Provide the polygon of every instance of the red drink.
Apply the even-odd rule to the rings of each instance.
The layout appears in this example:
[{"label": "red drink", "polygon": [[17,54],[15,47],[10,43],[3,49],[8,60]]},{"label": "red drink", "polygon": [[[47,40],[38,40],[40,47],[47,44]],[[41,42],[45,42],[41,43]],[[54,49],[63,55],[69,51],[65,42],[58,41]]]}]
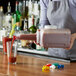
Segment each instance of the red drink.
[{"label": "red drink", "polygon": [[17,37],[16,38],[16,39],[23,40],[32,40],[36,41],[36,34],[24,34],[22,35],[21,35]]},{"label": "red drink", "polygon": [[7,44],[5,44],[9,41],[12,41],[12,38],[4,37],[3,38],[3,51],[6,55],[7,51]]},{"label": "red drink", "polygon": [[16,57],[9,57],[9,63],[15,63],[16,61]]},{"label": "red drink", "polygon": [[[7,52],[7,55],[8,55],[8,63],[15,64],[16,62],[17,49],[16,48],[17,48],[17,43],[15,42],[15,44],[14,44],[15,36],[14,36],[12,41],[7,42],[7,45],[8,45],[8,52]],[[14,44],[14,45],[13,44]]]}]

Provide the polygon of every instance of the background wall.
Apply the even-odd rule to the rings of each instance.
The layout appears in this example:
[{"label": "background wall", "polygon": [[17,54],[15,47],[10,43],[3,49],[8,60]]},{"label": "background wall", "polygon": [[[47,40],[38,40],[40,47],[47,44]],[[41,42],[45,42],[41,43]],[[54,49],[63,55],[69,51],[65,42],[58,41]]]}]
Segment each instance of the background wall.
[{"label": "background wall", "polygon": [[9,1],[11,4],[11,11],[14,12],[15,8],[15,1],[17,0],[0,0],[0,6],[3,6],[4,13],[8,12],[7,11],[7,7]]},{"label": "background wall", "polygon": [[[18,1],[22,1],[24,0],[0,0],[0,6],[3,6],[4,12],[5,14],[7,11],[7,7],[9,1],[11,4],[11,11],[14,12],[15,10],[15,2]],[[38,0],[31,0],[34,1],[40,1]],[[24,1],[29,1],[30,0],[26,0]]]}]

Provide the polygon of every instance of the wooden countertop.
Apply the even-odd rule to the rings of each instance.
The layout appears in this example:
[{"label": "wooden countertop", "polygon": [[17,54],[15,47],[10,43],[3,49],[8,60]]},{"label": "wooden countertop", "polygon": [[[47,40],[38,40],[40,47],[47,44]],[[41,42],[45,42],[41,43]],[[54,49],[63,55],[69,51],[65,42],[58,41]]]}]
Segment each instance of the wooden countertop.
[{"label": "wooden countertop", "polygon": [[[7,57],[7,56],[2,54],[2,52],[0,52],[0,76],[76,76],[76,63],[69,63],[57,61],[49,59],[45,59],[41,58],[28,55],[24,55],[26,56],[22,55],[18,55],[17,58],[17,64],[8,64]],[[47,64],[48,63],[56,63],[54,62],[61,64],[63,64],[65,68],[61,70],[56,69],[52,70],[51,70],[48,72],[42,72],[42,69],[43,65]]]}]

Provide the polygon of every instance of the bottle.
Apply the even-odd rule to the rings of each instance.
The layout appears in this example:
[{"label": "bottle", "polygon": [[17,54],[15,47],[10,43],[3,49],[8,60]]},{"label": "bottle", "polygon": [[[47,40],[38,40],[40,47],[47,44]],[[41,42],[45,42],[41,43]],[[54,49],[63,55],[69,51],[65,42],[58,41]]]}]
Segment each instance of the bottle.
[{"label": "bottle", "polygon": [[32,11],[33,7],[33,4],[31,0],[29,0],[28,5],[28,27],[29,29],[32,25],[32,19],[33,9]]},{"label": "bottle", "polygon": [[34,15],[32,15],[32,25],[29,29],[30,33],[36,33],[37,29],[35,25],[34,24],[35,18],[34,20]]},{"label": "bottle", "polygon": [[22,14],[22,18],[25,19],[25,6],[26,8],[25,4],[25,0],[23,0],[23,9]]},{"label": "bottle", "polygon": [[25,10],[26,11],[25,14],[25,18],[28,19],[28,7],[29,1],[26,1],[26,5]]},{"label": "bottle", "polygon": [[28,9],[29,16],[31,16],[33,12],[33,4],[32,0],[29,0]]},{"label": "bottle", "polygon": [[39,16],[39,3],[38,5],[37,1],[35,1],[34,6],[33,12],[34,10],[34,15]]},{"label": "bottle", "polygon": [[21,29],[21,25],[22,21],[21,23],[22,19],[22,16],[20,12],[19,11],[19,2],[17,0],[16,3],[15,12],[13,13],[12,20],[12,29],[10,33],[9,37],[12,37],[14,33],[20,31]]},{"label": "bottle", "polygon": [[8,2],[7,11],[7,13],[5,15],[5,25],[7,26],[6,29],[8,30],[8,34],[11,30],[12,28],[12,16],[11,9],[10,2]]},{"label": "bottle", "polygon": [[[36,33],[37,29],[35,25],[34,24],[35,18],[34,20],[34,15],[32,15],[32,25],[29,29],[30,33]],[[36,49],[36,44],[32,41],[30,41],[30,47],[34,49]]]},{"label": "bottle", "polygon": [[39,45],[39,42],[40,30],[38,28],[37,33],[37,40],[38,38],[37,42],[38,44],[36,44],[36,50],[39,51],[43,51],[44,50],[42,46]]},{"label": "bottle", "polygon": [[23,9],[23,5],[21,1],[19,1],[18,7],[19,5],[18,9],[19,7],[19,11],[22,15]]},{"label": "bottle", "polygon": [[3,22],[4,18],[3,7],[1,5],[0,10],[0,30],[3,30],[3,24],[4,20]]},{"label": "bottle", "polygon": [[24,25],[23,29],[24,31],[28,31],[28,21],[25,17],[24,21]]},{"label": "bottle", "polygon": [[12,15],[11,10],[10,2],[8,2],[7,11],[6,15]]},{"label": "bottle", "polygon": [[20,2],[16,1],[16,7],[15,11],[13,15],[13,19],[15,20],[14,23],[19,23],[20,25],[18,27],[22,26],[21,25],[21,14],[19,10],[19,3]]}]

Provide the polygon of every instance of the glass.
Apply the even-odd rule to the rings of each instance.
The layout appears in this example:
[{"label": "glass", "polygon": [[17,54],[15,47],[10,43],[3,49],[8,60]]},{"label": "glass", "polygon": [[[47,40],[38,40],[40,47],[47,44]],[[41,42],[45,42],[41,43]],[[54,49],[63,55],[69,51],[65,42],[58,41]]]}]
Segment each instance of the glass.
[{"label": "glass", "polygon": [[4,37],[2,38],[3,46],[3,53],[6,54],[7,54],[7,43],[8,41],[12,41],[12,38]]},{"label": "glass", "polygon": [[[17,56],[17,42],[14,42],[13,46],[12,46],[12,42],[11,41],[7,42],[7,57],[8,57],[8,64],[16,64],[16,59],[17,57],[16,57]],[[12,47],[12,48],[11,48]]]}]

